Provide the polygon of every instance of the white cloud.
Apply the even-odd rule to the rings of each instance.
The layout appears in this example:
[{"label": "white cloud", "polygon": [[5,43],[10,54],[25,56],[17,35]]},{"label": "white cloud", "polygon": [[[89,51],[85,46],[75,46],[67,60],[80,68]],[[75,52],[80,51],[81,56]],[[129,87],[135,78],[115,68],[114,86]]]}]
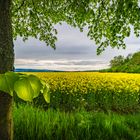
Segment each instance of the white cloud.
[{"label": "white cloud", "polygon": [[103,61],[95,60],[37,60],[29,59],[31,60],[25,59],[16,59],[15,64],[16,68],[29,68],[33,69],[31,68],[38,69],[44,69],[61,70],[71,71],[74,70],[94,70],[106,68],[108,67],[108,63]]}]

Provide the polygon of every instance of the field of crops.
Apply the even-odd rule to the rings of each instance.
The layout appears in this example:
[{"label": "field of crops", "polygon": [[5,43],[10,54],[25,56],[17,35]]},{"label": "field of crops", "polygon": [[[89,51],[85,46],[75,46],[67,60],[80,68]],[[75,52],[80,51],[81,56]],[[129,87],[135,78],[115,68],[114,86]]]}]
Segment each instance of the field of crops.
[{"label": "field of crops", "polygon": [[13,118],[15,127],[14,132],[15,140],[23,140],[27,139],[31,140],[34,139],[39,140],[43,139],[54,140],[90,140],[94,138],[96,140],[121,140],[119,139],[128,140],[139,140],[140,138],[140,83],[140,74],[109,73],[80,72],[61,72],[59,73],[53,72],[49,73],[28,73],[33,74],[45,80],[50,86],[50,90],[51,100],[50,104],[47,104],[42,96],[35,98],[33,102],[29,103],[21,104],[15,104],[21,102],[18,98],[15,101],[13,112]]},{"label": "field of crops", "polygon": [[[57,73],[53,72],[51,73],[32,73],[45,80],[50,85],[51,99],[51,103],[49,107],[57,108],[67,110],[74,110],[83,108],[87,110],[108,110],[121,111],[130,112],[128,111],[138,110],[140,102],[140,74],[135,74],[113,73],[106,73],[84,72],[63,72]],[[46,106],[46,104],[40,96],[40,99],[37,99],[35,103]]]}]

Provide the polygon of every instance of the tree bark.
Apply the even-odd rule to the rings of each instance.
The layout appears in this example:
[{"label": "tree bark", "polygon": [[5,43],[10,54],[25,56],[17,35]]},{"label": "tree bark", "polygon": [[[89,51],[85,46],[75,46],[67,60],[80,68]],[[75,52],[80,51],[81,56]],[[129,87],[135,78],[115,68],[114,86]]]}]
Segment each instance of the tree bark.
[{"label": "tree bark", "polygon": [[13,126],[12,111],[12,98],[7,94],[1,92],[0,95],[0,140],[13,140]]},{"label": "tree bark", "polygon": [[[14,60],[14,54],[13,43],[12,32],[11,15],[11,1],[13,0],[0,0],[0,73],[4,73],[8,71],[12,71],[13,70]],[[12,97],[6,93],[0,91],[0,140],[12,140],[13,138],[12,113]]]}]

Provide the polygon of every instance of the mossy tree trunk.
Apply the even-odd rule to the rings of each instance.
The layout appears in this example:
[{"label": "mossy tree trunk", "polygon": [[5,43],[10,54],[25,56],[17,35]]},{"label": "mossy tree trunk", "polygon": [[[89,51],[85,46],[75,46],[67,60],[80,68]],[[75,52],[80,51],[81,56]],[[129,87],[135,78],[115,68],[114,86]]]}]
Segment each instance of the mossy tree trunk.
[{"label": "mossy tree trunk", "polygon": [[[12,32],[11,15],[11,8],[10,10],[12,0],[0,0],[0,73],[4,73],[8,71],[12,71],[13,70],[14,58],[14,52],[13,45]],[[12,97],[10,96],[6,93],[0,91],[0,140],[12,140],[13,138],[13,134],[12,117]]]}]

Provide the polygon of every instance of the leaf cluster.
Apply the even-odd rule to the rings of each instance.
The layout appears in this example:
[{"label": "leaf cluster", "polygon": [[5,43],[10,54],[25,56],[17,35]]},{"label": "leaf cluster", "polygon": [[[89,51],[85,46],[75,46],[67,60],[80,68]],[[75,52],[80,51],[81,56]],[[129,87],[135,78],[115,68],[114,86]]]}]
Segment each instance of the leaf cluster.
[{"label": "leaf cluster", "polygon": [[57,36],[57,31],[54,27],[57,23],[66,22],[71,25],[80,29],[82,32],[84,28],[88,29],[88,34],[89,38],[95,41],[98,46],[97,53],[98,55],[103,51],[109,46],[113,48],[125,48],[126,46],[124,42],[124,38],[129,37],[132,29],[137,37],[138,37],[140,33],[140,11],[139,0],[37,0],[39,1],[33,0],[13,0],[12,9],[12,14],[13,34],[15,38],[19,35],[25,40],[30,36],[34,37],[46,42],[46,44],[51,46],[51,47],[55,48],[55,43],[57,39],[56,34]]},{"label": "leaf cluster", "polygon": [[41,80],[37,77],[33,75],[28,75],[15,73],[11,72],[8,72],[4,74],[0,74],[0,90],[11,95],[12,97],[15,94],[17,94],[17,96],[25,101],[31,101],[35,98],[39,96],[39,95],[41,92],[44,97],[45,101],[49,103],[50,102],[50,98],[49,85],[47,84],[42,80]]}]

